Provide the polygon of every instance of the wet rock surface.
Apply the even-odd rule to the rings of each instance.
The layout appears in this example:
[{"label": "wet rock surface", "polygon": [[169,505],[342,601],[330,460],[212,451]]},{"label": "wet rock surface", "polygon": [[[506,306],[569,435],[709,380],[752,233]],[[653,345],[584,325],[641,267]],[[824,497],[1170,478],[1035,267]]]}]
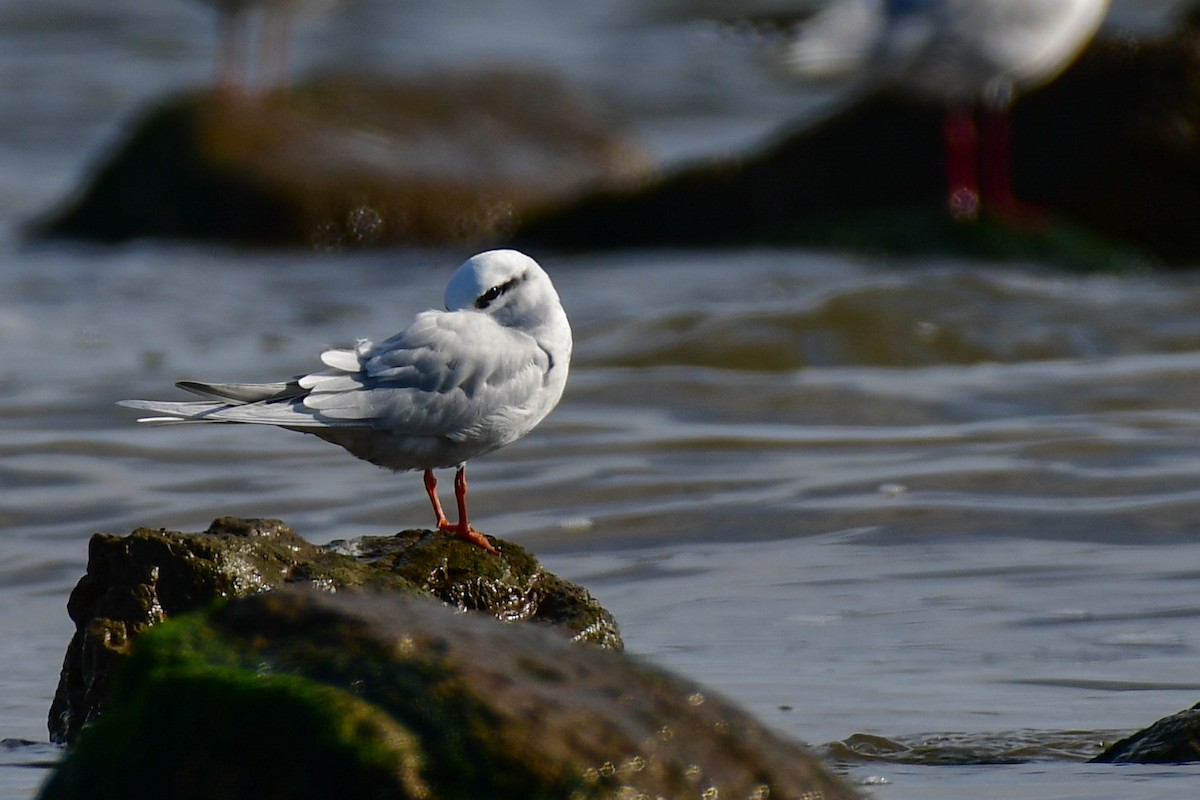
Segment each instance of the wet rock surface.
[{"label": "wet rock surface", "polygon": [[779,737],[725,701],[680,679],[609,650],[578,647],[538,626],[502,625],[481,615],[458,614],[424,599],[287,589],[243,598],[171,621],[141,638],[119,680],[110,709],[87,730],[46,785],[42,798],[247,797],[537,798],[714,797],[832,800],[859,796],[803,749]]},{"label": "wet rock surface", "polygon": [[203,534],[141,528],[126,536],[96,534],[90,542],[87,571],[71,594],[67,610],[77,629],[68,647],[49,719],[50,740],[70,743],[103,707],[113,673],[135,639],[152,626],[221,599],[251,595],[288,584],[307,584],[326,591],[361,589],[394,594],[431,596],[462,610],[477,611],[504,620],[546,623],[569,639],[619,650],[622,644],[615,620],[586,590],[547,573],[529,553],[513,543],[497,541],[500,557],[443,533],[416,530],[385,537],[368,537],[321,546],[310,544],[279,520],[220,518]]},{"label": "wet rock surface", "polygon": [[344,247],[486,241],[500,236],[530,208],[603,184],[624,180],[642,168],[641,155],[594,101],[551,77],[530,70],[435,73],[405,82],[366,76],[319,77],[289,89],[258,96],[212,90],[180,95],[159,102],[133,124],[127,139],[104,161],[74,199],[32,226],[33,235],[113,242],[145,237],[208,239],[234,243],[337,249]]},{"label": "wet rock surface", "polygon": [[1035,217],[1011,220],[983,217],[976,223],[953,223],[945,210],[943,108],[893,94],[877,94],[855,102],[819,124],[787,134],[757,152],[713,162],[703,162],[635,187],[600,192],[527,220],[515,233],[516,243],[598,248],[644,246],[783,244],[840,247],[902,254],[941,254],[983,258],[1049,258],[1084,267],[1155,263],[1193,266],[1200,257],[1200,115],[1200,33],[1185,24],[1177,32],[1159,39],[1100,38],[1055,82],[1018,100],[1012,112],[1013,183],[1016,196],[1039,211]]},{"label": "wet rock surface", "polygon": [[1091,761],[1103,763],[1177,763],[1200,762],[1200,703],[1191,708],[1162,719],[1147,728],[1114,743]]}]

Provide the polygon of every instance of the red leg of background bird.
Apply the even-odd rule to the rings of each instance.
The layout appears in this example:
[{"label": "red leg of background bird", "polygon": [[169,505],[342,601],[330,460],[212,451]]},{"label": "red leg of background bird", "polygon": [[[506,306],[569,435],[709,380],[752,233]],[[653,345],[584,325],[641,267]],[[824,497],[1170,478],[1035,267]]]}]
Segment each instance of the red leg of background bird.
[{"label": "red leg of background bird", "polygon": [[1034,227],[1045,221],[1045,212],[1018,199],[1013,192],[1010,120],[1007,107],[1002,109],[988,109],[983,112],[982,125],[982,197],[984,206],[990,214],[1012,225],[1027,228]]},{"label": "red leg of background bird", "polygon": [[424,472],[424,483],[426,491],[435,512],[437,529],[442,531],[455,529],[451,522],[449,522],[444,513],[437,494],[437,481],[432,469],[426,469]]},{"label": "red leg of background bird", "polygon": [[459,466],[455,476],[455,492],[459,516],[459,520],[455,530],[459,537],[467,541],[475,544],[495,554],[499,553],[483,534],[474,529],[469,523],[466,504],[467,483],[465,473],[465,466]]},{"label": "red leg of background bird", "polygon": [[1009,120],[1007,109],[995,110],[983,110],[982,125],[982,195],[985,206],[1003,209],[1015,207],[1017,203],[1012,191],[1011,176],[1011,142]]},{"label": "red leg of background bird", "polygon": [[947,202],[952,217],[957,220],[968,221],[977,218],[980,208],[977,165],[978,135],[972,108],[952,106],[947,112],[944,122],[946,152]]}]

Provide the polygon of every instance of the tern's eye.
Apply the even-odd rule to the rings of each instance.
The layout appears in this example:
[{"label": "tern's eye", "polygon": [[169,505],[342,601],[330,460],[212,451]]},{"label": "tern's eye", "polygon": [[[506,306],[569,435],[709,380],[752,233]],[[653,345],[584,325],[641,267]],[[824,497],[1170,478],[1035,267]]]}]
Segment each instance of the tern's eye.
[{"label": "tern's eye", "polygon": [[515,286],[518,282],[519,278],[514,278],[504,283],[491,288],[477,298],[475,302],[475,307],[481,310],[486,308],[499,297]]}]

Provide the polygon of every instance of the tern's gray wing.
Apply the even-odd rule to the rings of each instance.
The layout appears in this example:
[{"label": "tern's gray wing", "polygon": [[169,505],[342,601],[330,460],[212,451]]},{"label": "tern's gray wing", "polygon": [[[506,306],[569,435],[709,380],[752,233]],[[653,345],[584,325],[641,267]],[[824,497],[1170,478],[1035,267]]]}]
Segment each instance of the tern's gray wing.
[{"label": "tern's gray wing", "polygon": [[482,434],[503,439],[507,420],[521,420],[537,405],[551,360],[531,336],[502,326],[489,316],[471,311],[446,312],[430,311],[418,315],[411,327],[377,345],[363,340],[355,350],[331,350],[321,355],[329,370],[303,376],[294,381],[265,384],[221,384],[182,382],[180,387],[209,399],[191,402],[123,401],[121,405],[160,414],[145,421],[191,421],[269,424],[299,429],[374,428],[418,436],[443,437],[460,443]]},{"label": "tern's gray wing", "polygon": [[472,311],[443,312],[431,311],[419,314],[408,329],[376,345],[364,341],[356,351],[357,369],[352,369],[348,351],[333,351],[322,359],[334,369],[300,378],[299,385],[309,390],[303,405],[328,424],[364,426],[464,441],[487,429],[502,428],[506,419],[520,419],[536,404],[550,365],[549,357],[529,335],[504,327],[489,316]]}]

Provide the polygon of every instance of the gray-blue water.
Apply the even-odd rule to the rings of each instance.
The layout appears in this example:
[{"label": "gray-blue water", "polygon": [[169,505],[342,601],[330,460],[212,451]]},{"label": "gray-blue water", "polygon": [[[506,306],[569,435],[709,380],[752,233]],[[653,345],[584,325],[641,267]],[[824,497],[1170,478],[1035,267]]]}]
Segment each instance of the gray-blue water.
[{"label": "gray-blue water", "polygon": [[[794,250],[534,254],[553,275],[576,330],[577,354],[569,390],[556,413],[526,440],[472,464],[472,513],[479,527],[533,549],[554,571],[588,586],[620,619],[629,649],[736,699],[786,734],[819,746],[863,734],[901,745],[963,751],[992,765],[947,766],[843,757],[846,774],[877,798],[1194,798],[1200,767],[1106,767],[1081,763],[1104,742],[1200,700],[1200,277],[1188,275],[1077,276],[1042,265],[904,261]],[[394,333],[422,308],[439,305],[445,278],[469,252],[453,249],[344,254],[266,253],[152,243],[108,248],[21,244],[17,225],[64,196],[141,106],[212,76],[212,24],[204,8],[170,0],[0,0],[0,739],[0,797],[29,798],[56,754],[45,742],[45,719],[71,628],[64,602],[85,566],[88,536],[146,525],[201,530],[216,515],[279,516],[315,542],[429,524],[419,477],[387,474],[318,441],[280,431],[227,428],[138,428],[115,399],[171,396],[174,379],[273,379],[311,368],[321,347]],[[625,0],[568,8],[548,0],[351,0],[302,30],[301,70],[352,62],[398,72],[429,65],[527,62],[558,71],[602,95],[661,162],[744,146],[830,101],[779,85],[744,47],[716,35],[683,0]],[[1117,6],[1131,20],[1150,3]]]}]

